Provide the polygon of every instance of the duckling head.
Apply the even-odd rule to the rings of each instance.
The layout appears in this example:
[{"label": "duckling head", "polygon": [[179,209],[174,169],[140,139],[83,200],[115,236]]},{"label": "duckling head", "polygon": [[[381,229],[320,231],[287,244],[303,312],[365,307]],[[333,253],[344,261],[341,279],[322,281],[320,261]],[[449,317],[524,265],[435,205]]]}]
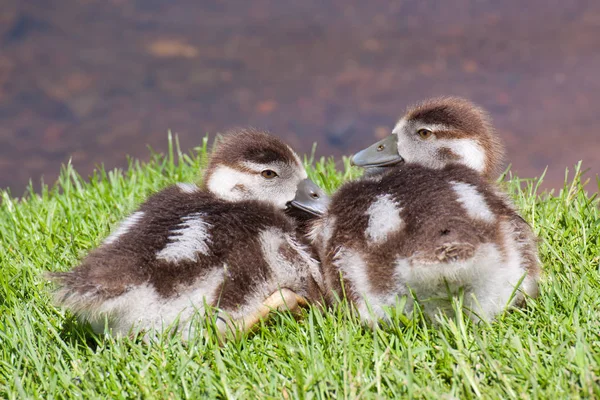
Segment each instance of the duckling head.
[{"label": "duckling head", "polygon": [[259,130],[247,129],[224,135],[213,152],[204,179],[204,183],[207,190],[222,200],[234,202],[249,200],[256,200],[269,203],[282,210],[292,206],[315,215],[319,215],[325,212],[329,200],[325,192],[309,179],[302,162],[296,153],[287,145],[273,136]]},{"label": "duckling head", "polygon": [[487,113],[468,100],[454,97],[443,97],[429,100],[408,109],[406,113],[397,123],[390,136],[355,154],[352,159],[353,164],[362,167],[379,169],[405,162],[419,164],[427,167],[440,169],[451,163],[463,164],[477,171],[487,179],[495,179],[501,168],[505,149],[492,127]]}]

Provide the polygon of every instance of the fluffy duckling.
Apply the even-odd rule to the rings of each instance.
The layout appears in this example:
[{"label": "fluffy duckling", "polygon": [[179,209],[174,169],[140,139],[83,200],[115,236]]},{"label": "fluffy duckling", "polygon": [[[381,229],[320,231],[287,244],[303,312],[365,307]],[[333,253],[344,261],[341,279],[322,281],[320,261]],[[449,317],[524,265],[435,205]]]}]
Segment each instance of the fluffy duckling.
[{"label": "fluffy duckling", "polygon": [[507,305],[520,304],[526,295],[535,297],[540,270],[535,237],[529,226],[518,214],[507,197],[490,181],[499,170],[503,152],[501,143],[494,133],[484,112],[464,99],[444,98],[429,101],[410,109],[395,127],[391,136],[356,154],[353,158],[354,164],[366,167],[368,172],[374,171],[361,180],[345,184],[333,197],[327,213],[314,224],[311,237],[319,249],[324,277],[331,301],[345,293],[356,306],[363,320],[373,323],[379,318],[385,318],[384,307],[392,305],[397,297],[407,295],[411,290],[422,303],[426,313],[432,315],[440,311],[450,311],[450,298],[463,289],[465,305],[473,318],[491,319]]},{"label": "fluffy duckling", "polygon": [[58,302],[91,323],[96,332],[103,332],[106,324],[114,336],[126,335],[134,331],[159,332],[174,324],[186,339],[192,330],[191,318],[196,311],[203,313],[207,304],[219,310],[217,324],[221,335],[232,329],[247,331],[273,308],[294,308],[308,300],[320,300],[322,279],[318,264],[310,255],[310,251],[297,240],[294,221],[283,213],[290,204],[313,214],[321,214],[327,206],[327,196],[309,179],[301,161],[291,148],[276,138],[260,131],[246,130],[225,136],[212,155],[202,187],[190,184],[178,184],[153,195],[125,220],[98,248],[94,250],[71,272],[52,274],[61,286],[56,295]]},{"label": "fluffy duckling", "polygon": [[489,180],[495,179],[501,171],[504,154],[504,148],[493,128],[486,112],[467,100],[454,97],[443,97],[430,100],[409,108],[393,129],[391,135],[353,156],[352,164],[366,168],[368,172],[375,172],[383,168],[406,162],[438,169],[453,163],[463,164],[475,170]]},{"label": "fluffy duckling", "polygon": [[440,169],[433,169],[408,163],[381,174],[378,179],[363,179],[346,184],[333,196],[327,214],[315,224],[312,234],[314,243],[321,243],[320,252],[323,274],[331,302],[344,294],[355,304],[362,319],[368,323],[387,318],[384,309],[393,305],[398,297],[408,296],[408,308],[412,307],[411,290],[430,317],[439,311],[452,312],[450,298],[464,291],[464,304],[473,319],[491,319],[506,306],[521,303],[525,295],[535,296],[537,292],[538,263],[530,257],[527,247],[534,239],[531,232],[523,239],[515,232],[521,228],[513,223],[518,216],[510,205],[479,175],[471,169],[457,164]]}]

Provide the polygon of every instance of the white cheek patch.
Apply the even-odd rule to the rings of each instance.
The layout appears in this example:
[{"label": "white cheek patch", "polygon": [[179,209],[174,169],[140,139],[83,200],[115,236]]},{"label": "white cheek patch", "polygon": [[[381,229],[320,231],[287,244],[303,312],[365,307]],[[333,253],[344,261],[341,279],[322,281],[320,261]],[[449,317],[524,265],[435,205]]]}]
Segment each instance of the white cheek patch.
[{"label": "white cheek patch", "polygon": [[479,172],[483,172],[485,165],[485,153],[478,143],[471,139],[441,139],[436,141],[436,149],[446,147],[461,158],[463,164]]},{"label": "white cheek patch", "polygon": [[205,255],[209,255],[210,235],[208,231],[211,225],[203,221],[203,213],[194,213],[182,218],[182,222],[177,227],[169,238],[169,242],[164,249],[157,253],[156,258],[162,260],[174,263],[185,261],[197,261],[198,253]]},{"label": "white cheek patch", "polygon": [[255,187],[256,185],[255,175],[236,170],[226,166],[218,166],[215,170],[207,183],[208,190],[222,199],[229,201],[238,201],[243,200],[248,196],[243,192],[235,189],[236,185],[241,185],[247,188]]},{"label": "white cheek patch", "polygon": [[199,190],[198,186],[194,184],[186,183],[178,183],[177,185],[179,189],[182,193],[191,194],[198,192]]},{"label": "white cheek patch", "polygon": [[369,219],[367,228],[365,234],[370,241],[375,244],[379,244],[385,241],[391,233],[398,231],[404,227],[404,222],[400,216],[401,209],[390,194],[385,194],[378,197],[368,208],[367,213]]},{"label": "white cheek patch", "polygon": [[471,218],[493,223],[496,219],[494,214],[490,209],[482,194],[478,192],[474,186],[463,182],[450,181],[451,187],[458,197],[457,201],[461,204],[464,209]]},{"label": "white cheek patch", "polygon": [[124,235],[132,229],[144,216],[144,212],[139,211],[134,213],[121,222],[117,229],[113,232],[104,240],[103,244],[111,244],[115,242],[118,238]]}]

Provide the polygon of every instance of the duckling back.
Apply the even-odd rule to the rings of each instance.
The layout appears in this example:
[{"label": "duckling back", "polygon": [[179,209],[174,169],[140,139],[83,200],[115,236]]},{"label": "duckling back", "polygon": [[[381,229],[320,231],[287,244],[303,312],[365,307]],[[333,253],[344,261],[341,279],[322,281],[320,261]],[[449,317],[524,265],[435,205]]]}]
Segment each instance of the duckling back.
[{"label": "duckling back", "polygon": [[295,223],[271,205],[256,201],[226,202],[192,185],[181,185],[168,188],[152,196],[134,213],[122,222],[118,228],[73,271],[54,275],[61,285],[57,295],[58,302],[67,307],[84,319],[89,320],[96,331],[102,332],[106,321],[113,334],[124,335],[131,330],[162,330],[177,320],[186,337],[190,319],[195,312],[204,312],[205,305],[216,307],[233,319],[249,314],[269,296],[281,288],[287,288],[309,299],[318,297],[318,267],[306,248],[295,239]]},{"label": "duckling back", "polygon": [[398,297],[407,296],[411,308],[411,290],[429,315],[450,308],[449,298],[464,290],[464,302],[474,318],[492,318],[507,305],[521,302],[525,295],[536,295],[539,267],[534,236],[529,227],[515,211],[508,200],[472,169],[458,165],[449,165],[442,169],[433,169],[408,163],[380,175],[345,184],[333,197],[328,213],[314,226],[312,236],[314,243],[320,243],[320,255],[326,284],[332,294],[331,301],[345,293],[356,306],[362,318],[370,323],[385,317],[384,307],[393,305]]}]

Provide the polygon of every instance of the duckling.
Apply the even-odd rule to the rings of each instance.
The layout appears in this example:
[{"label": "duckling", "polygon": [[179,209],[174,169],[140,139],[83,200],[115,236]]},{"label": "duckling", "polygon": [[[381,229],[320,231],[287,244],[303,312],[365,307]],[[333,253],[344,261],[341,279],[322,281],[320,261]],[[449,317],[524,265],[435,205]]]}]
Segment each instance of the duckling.
[{"label": "duckling", "polygon": [[329,303],[344,295],[355,305],[362,320],[375,326],[378,320],[388,319],[385,309],[394,305],[398,297],[407,296],[407,312],[413,308],[411,291],[426,314],[433,317],[440,312],[452,314],[451,298],[464,291],[463,299],[467,313],[473,320],[492,319],[508,305],[519,305],[526,296],[536,296],[539,267],[535,259],[531,258],[527,246],[534,240],[532,232],[514,224],[518,216],[510,204],[475,170],[459,164],[451,164],[438,170],[414,164],[405,164],[381,173],[377,179],[362,179],[345,184],[333,196],[327,213],[314,223],[311,238],[318,247]]},{"label": "duckling", "polygon": [[[516,211],[510,200],[493,182],[501,167],[504,152],[502,143],[495,133],[485,112],[467,100],[456,98],[437,98],[410,108],[393,129],[392,135],[357,153],[352,158],[352,164],[366,168],[365,178],[345,185],[335,194],[327,213],[313,224],[311,239],[318,245],[327,287],[332,295],[341,296],[343,283],[365,321],[375,321],[367,313],[365,299],[370,301],[376,316],[383,317],[382,307],[390,304],[395,297],[405,295],[410,286],[418,298],[430,298],[438,296],[441,281],[454,291],[459,287],[476,296],[482,306],[472,318],[493,318],[510,299],[505,294],[520,289],[509,304],[521,304],[524,295],[536,296],[540,269],[535,236],[527,223]],[[445,307],[430,307],[436,302],[429,301],[428,314]],[[490,283],[497,285],[495,292],[485,289]],[[483,282],[474,278],[481,275],[490,280]],[[525,276],[523,282],[515,281],[515,276]],[[400,265],[409,265],[410,269],[398,269]],[[508,277],[502,274],[512,270]]]},{"label": "duckling", "polygon": [[[374,176],[387,169],[405,163],[411,163],[438,169],[451,164],[461,164],[473,169],[491,183],[495,182],[502,169],[505,154],[504,145],[492,126],[491,120],[487,112],[468,100],[456,97],[439,97],[408,107],[407,111],[394,127],[390,136],[355,154],[351,159],[352,164],[365,168],[365,177]],[[537,240],[531,232],[531,227],[517,212],[510,199],[494,184],[491,188],[499,196],[503,197],[506,204],[515,210],[512,223],[515,227],[515,236],[521,244],[523,252],[531,265],[538,265]]]},{"label": "duckling", "polygon": [[196,312],[205,313],[207,305],[218,309],[217,326],[220,334],[247,332],[273,308],[293,310],[310,300],[321,299],[322,279],[318,264],[310,255],[310,251],[296,237],[296,223],[283,212],[288,206],[297,207],[309,213],[320,215],[327,206],[327,196],[308,177],[301,161],[294,151],[280,140],[262,131],[244,130],[226,135],[212,154],[202,185],[177,184],[152,195],[75,268],[71,272],[51,274],[60,287],[56,294],[57,302],[89,322],[97,333],[102,333],[107,326],[113,335],[120,336],[141,331],[158,334],[170,326],[177,329],[186,340],[193,331],[192,317]]},{"label": "duckling", "polygon": [[393,128],[391,135],[354,155],[351,160],[354,165],[366,168],[369,173],[401,163],[413,163],[432,168],[441,168],[452,163],[463,164],[477,171],[488,180],[494,180],[501,171],[504,154],[504,146],[492,126],[489,116],[485,111],[466,99],[454,97],[441,97],[426,101],[415,106],[409,107],[406,113]]}]

